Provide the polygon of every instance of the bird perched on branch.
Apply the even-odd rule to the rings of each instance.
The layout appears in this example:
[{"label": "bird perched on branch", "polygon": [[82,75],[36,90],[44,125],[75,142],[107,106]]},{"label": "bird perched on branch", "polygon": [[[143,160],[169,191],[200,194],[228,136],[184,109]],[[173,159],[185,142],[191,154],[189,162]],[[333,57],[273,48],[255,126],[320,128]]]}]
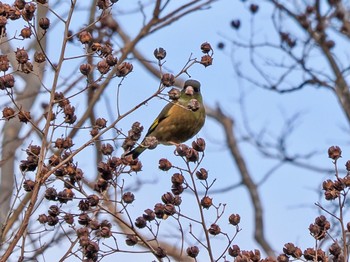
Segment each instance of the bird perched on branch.
[{"label": "bird perched on branch", "polygon": [[200,92],[200,82],[191,79],[186,81],[182,90],[178,98],[168,103],[163,109],[150,127],[144,139],[139,146],[126,154],[126,156],[131,155],[135,159],[145,150],[149,148],[147,140],[154,138],[156,139],[158,143],[166,145],[171,145],[183,143],[198,133],[204,124],[205,120],[205,109],[203,103],[202,96]]}]

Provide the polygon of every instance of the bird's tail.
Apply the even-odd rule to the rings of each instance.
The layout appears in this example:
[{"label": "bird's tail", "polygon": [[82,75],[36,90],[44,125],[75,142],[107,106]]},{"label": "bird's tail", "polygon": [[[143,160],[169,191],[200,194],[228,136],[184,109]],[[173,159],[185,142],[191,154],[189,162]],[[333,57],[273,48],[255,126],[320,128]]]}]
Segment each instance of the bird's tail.
[{"label": "bird's tail", "polygon": [[139,146],[137,147],[131,151],[126,154],[125,156],[132,155],[133,160],[134,159],[138,158],[141,153],[147,149],[148,148],[141,146]]}]

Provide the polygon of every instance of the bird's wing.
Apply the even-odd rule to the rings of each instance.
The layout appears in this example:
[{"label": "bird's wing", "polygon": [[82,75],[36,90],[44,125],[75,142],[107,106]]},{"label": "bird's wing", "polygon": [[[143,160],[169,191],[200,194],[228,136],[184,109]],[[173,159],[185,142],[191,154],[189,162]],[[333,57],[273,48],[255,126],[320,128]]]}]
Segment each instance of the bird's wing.
[{"label": "bird's wing", "polygon": [[166,105],[155,120],[154,121],[150,127],[146,135],[146,137],[150,135],[157,127],[159,124],[160,123],[167,118],[171,114],[172,110],[175,105],[174,103],[170,103]]}]

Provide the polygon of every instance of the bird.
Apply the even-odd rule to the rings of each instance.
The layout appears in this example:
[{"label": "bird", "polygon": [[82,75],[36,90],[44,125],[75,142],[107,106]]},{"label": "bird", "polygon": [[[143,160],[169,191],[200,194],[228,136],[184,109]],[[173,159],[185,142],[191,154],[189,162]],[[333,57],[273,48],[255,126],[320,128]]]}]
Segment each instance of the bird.
[{"label": "bird", "polygon": [[199,81],[191,79],[185,81],[184,86],[177,100],[169,102],[162,110],[153,122],[140,145],[126,154],[124,156],[132,155],[132,159],[137,159],[141,153],[149,147],[145,146],[145,142],[148,137],[155,137],[158,143],[166,145],[177,145],[186,141],[193,137],[200,131],[204,124],[206,115],[202,97],[200,90],[201,85]]}]

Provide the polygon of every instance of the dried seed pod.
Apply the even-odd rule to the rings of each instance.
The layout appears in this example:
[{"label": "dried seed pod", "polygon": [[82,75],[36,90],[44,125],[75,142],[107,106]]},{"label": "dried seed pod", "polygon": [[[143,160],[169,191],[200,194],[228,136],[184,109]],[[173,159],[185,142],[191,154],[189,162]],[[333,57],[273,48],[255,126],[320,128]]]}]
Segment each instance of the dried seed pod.
[{"label": "dried seed pod", "polygon": [[92,66],[89,64],[84,64],[80,65],[80,69],[79,67],[81,73],[86,76],[87,76],[91,73],[92,69]]},{"label": "dried seed pod", "polygon": [[105,59],[103,60],[102,60],[97,63],[97,67],[98,71],[102,74],[104,74],[108,73],[109,69],[110,71],[110,67],[109,65],[106,61]]},{"label": "dried seed pod", "polygon": [[100,52],[101,50],[101,55],[105,57],[107,57],[107,56],[112,54],[113,50],[112,46],[109,44],[104,44],[106,45],[102,45],[101,49]]},{"label": "dried seed pod", "polygon": [[197,99],[192,99],[188,102],[187,107],[187,108],[194,112],[198,110],[201,106],[201,105]]},{"label": "dried seed pod", "polygon": [[241,253],[240,249],[238,245],[232,245],[232,247],[229,247],[229,248],[228,252],[230,256],[235,257],[236,257],[241,254]]},{"label": "dried seed pod", "polygon": [[111,155],[113,153],[114,149],[112,145],[108,143],[104,144],[101,147],[101,153],[104,155]]},{"label": "dried seed pod", "polygon": [[90,206],[94,207],[98,205],[100,200],[98,196],[94,194],[91,194],[93,195],[89,195],[87,198],[87,201]]},{"label": "dried seed pod", "polygon": [[212,205],[212,198],[208,197],[209,196],[204,196],[201,200],[201,206],[206,209],[209,209]]},{"label": "dried seed pod", "polygon": [[185,180],[183,175],[179,173],[175,173],[171,178],[171,181],[173,184],[180,185],[184,183],[184,179]]},{"label": "dried seed pod", "polygon": [[74,222],[74,217],[73,215],[68,213],[69,214],[65,214],[63,218],[66,223],[70,225],[72,225]]},{"label": "dried seed pod", "polygon": [[31,121],[31,117],[30,112],[26,111],[22,111],[22,110],[17,114],[19,115],[17,115],[20,122],[27,123],[30,119]]},{"label": "dried seed pod", "polygon": [[192,142],[192,145],[193,149],[194,149],[199,152],[203,152],[205,150],[206,144],[204,139],[202,138],[198,138],[197,140]]},{"label": "dried seed pod", "polygon": [[15,55],[16,59],[19,64],[23,64],[27,63],[29,59],[28,54],[26,50],[23,49],[25,48],[19,49],[21,48],[17,48],[16,52],[15,50]]},{"label": "dried seed pod", "polygon": [[47,30],[50,26],[50,22],[49,18],[40,18],[39,22],[39,26],[44,30]]},{"label": "dried seed pod", "polygon": [[170,100],[174,100],[175,101],[179,99],[180,98],[180,94],[181,94],[179,90],[177,88],[173,88],[168,92],[169,98]]},{"label": "dried seed pod", "polygon": [[36,51],[34,55],[34,61],[38,63],[42,63],[46,61],[46,57],[45,57],[44,53],[37,51]]},{"label": "dried seed pod", "polygon": [[147,210],[144,210],[143,218],[148,221],[152,221],[154,220],[156,216],[153,210],[149,209],[145,209]]},{"label": "dried seed pod", "polygon": [[96,126],[100,129],[105,128],[107,123],[107,119],[106,121],[104,118],[98,118],[97,120],[96,118],[95,125]]},{"label": "dried seed pod", "polygon": [[117,69],[116,76],[119,77],[124,77],[128,74],[133,70],[133,66],[132,64],[127,62],[125,62],[121,63],[118,67],[117,65]]},{"label": "dried seed pod", "polygon": [[142,228],[146,227],[146,220],[142,217],[138,217],[135,222],[136,223],[134,223],[136,227],[141,228]]},{"label": "dried seed pod", "polygon": [[167,171],[171,169],[172,165],[170,161],[164,158],[163,158],[159,160],[159,169],[163,171]]},{"label": "dried seed pod", "polygon": [[6,88],[10,88],[14,87],[15,80],[13,75],[12,74],[8,74],[0,78],[0,85],[0,89],[4,89],[2,88],[1,88],[2,86]]},{"label": "dried seed pod", "polygon": [[43,214],[42,214],[40,215],[39,215],[38,219],[39,223],[44,224],[48,222],[48,218],[47,215]]},{"label": "dried seed pod", "polygon": [[154,54],[155,58],[159,60],[163,60],[166,56],[166,50],[161,47],[159,48],[158,48],[154,50]]},{"label": "dried seed pod", "polygon": [[133,246],[137,244],[138,243],[138,239],[136,235],[132,235],[130,234],[128,235],[127,236],[127,237],[125,241],[128,246]]},{"label": "dried seed pod", "polygon": [[106,57],[106,61],[109,66],[114,66],[118,63],[118,59],[111,54],[110,54]]},{"label": "dried seed pod", "polygon": [[341,157],[342,149],[341,151],[340,147],[336,146],[331,146],[330,148],[329,146],[328,153],[329,158],[334,159],[332,160],[336,160]]},{"label": "dried seed pod", "polygon": [[60,213],[60,208],[56,205],[51,205],[49,208],[48,213],[50,216],[55,217],[59,215]]},{"label": "dried seed pod", "polygon": [[197,162],[199,159],[199,155],[197,151],[192,148],[189,148],[187,152],[186,157],[187,161],[192,162]]},{"label": "dried seed pod", "polygon": [[97,42],[93,43],[92,42],[91,49],[92,51],[96,52],[101,50],[102,46],[100,43],[95,43]]},{"label": "dried seed pod", "polygon": [[167,74],[163,74],[161,80],[162,84],[167,87],[173,86],[175,83],[175,76],[172,74],[171,74],[165,73]]},{"label": "dried seed pod", "polygon": [[49,200],[55,201],[57,197],[57,192],[55,188],[51,187],[50,187],[46,189],[45,193],[45,197],[48,201]]},{"label": "dried seed pod", "polygon": [[216,224],[212,224],[208,230],[209,234],[213,235],[217,235],[221,233],[221,231],[220,227]]},{"label": "dried seed pod", "polygon": [[58,225],[59,219],[56,215],[56,217],[51,216],[47,216],[48,221],[47,222],[48,225],[51,226],[55,226],[57,223]]},{"label": "dried seed pod", "polygon": [[89,214],[83,213],[79,215],[78,218],[78,223],[82,225],[88,225],[89,223],[90,220],[91,222],[91,218],[87,215]]},{"label": "dried seed pod", "polygon": [[166,192],[168,193],[163,194],[161,198],[161,200],[162,200],[164,204],[173,204],[174,202],[174,195],[170,192]]},{"label": "dried seed pod", "polygon": [[6,72],[9,68],[10,67],[9,60],[7,55],[0,55],[0,71]]},{"label": "dried seed pod", "polygon": [[31,37],[32,33],[31,29],[29,28],[31,27],[24,27],[21,31],[20,36],[21,36],[26,39]]},{"label": "dried seed pod", "polygon": [[35,183],[35,182],[29,179],[27,181],[26,179],[23,183],[23,187],[26,192],[30,192],[34,189]]},{"label": "dried seed pod", "polygon": [[3,118],[7,119],[5,120],[10,120],[10,119],[15,117],[15,110],[9,107],[5,107],[2,112],[3,116]]},{"label": "dried seed pod", "polygon": [[122,200],[127,204],[128,204],[132,203],[135,199],[135,197],[133,193],[131,192],[125,192],[122,197]]},{"label": "dried seed pod", "polygon": [[239,214],[231,214],[229,217],[229,223],[235,226],[237,226],[240,222],[240,220],[241,218]]},{"label": "dried seed pod", "polygon": [[208,54],[211,50],[212,52],[212,48],[211,46],[208,42],[205,42],[201,44],[201,47],[200,47],[203,53]]},{"label": "dried seed pod", "polygon": [[213,58],[209,55],[205,55],[201,57],[201,59],[200,63],[206,67],[210,66],[211,65],[212,65]]},{"label": "dried seed pod", "polygon": [[79,35],[79,41],[83,44],[89,44],[87,43],[91,42],[92,38],[92,36],[89,32],[85,31],[82,31]]}]

